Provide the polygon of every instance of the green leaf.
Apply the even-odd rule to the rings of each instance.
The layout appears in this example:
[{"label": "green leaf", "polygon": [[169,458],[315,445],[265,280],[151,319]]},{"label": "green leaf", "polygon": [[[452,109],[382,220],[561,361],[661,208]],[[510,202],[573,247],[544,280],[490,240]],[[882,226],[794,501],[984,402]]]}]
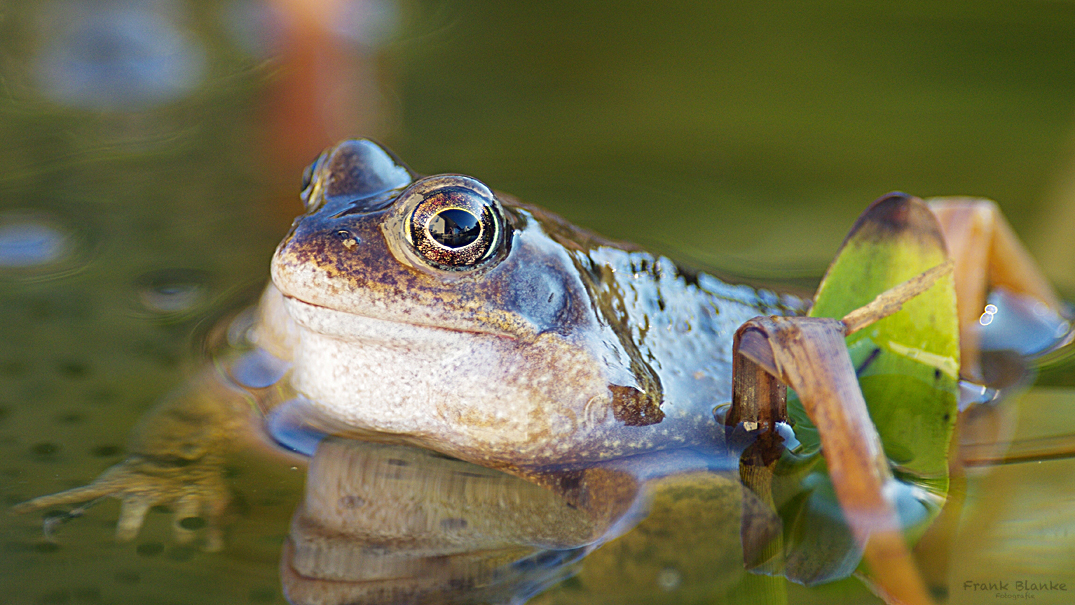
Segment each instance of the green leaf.
[{"label": "green leaf", "polygon": [[[952,275],[945,275],[926,292],[907,302],[902,310],[848,337],[847,344],[871,418],[876,426],[896,479],[892,492],[901,521],[910,539],[918,538],[939,511],[948,489],[948,448],[957,413],[959,335]],[[933,214],[919,199],[893,193],[874,203],[855,224],[819,288],[809,316],[839,318],[871,301],[879,294],[947,260],[943,239]],[[773,501],[784,524],[784,575],[806,584],[832,580],[850,574],[860,557],[844,521],[823,459],[816,430],[793,393],[789,391],[788,410],[799,446],[783,457],[774,470]]]},{"label": "green leaf", "polygon": [[[947,451],[956,417],[959,363],[959,331],[952,276],[946,275],[924,293],[906,303],[901,311],[847,337],[848,348],[871,416],[879,432],[886,454],[897,472],[909,475],[942,496],[947,490]],[[810,316],[839,318],[854,309],[870,302],[876,295],[947,260],[942,236],[932,212],[917,199],[894,194],[875,202],[857,222],[819,288]]]}]

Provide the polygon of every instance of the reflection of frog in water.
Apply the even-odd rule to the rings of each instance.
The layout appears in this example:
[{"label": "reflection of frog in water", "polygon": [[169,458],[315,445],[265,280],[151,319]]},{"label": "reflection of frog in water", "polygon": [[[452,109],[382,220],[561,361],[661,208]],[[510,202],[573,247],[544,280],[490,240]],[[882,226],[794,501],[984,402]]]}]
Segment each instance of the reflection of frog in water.
[{"label": "reflection of frog in water", "polygon": [[265,411],[276,406],[280,389],[294,391],[289,409],[301,409],[300,420],[323,432],[417,445],[460,459],[523,476],[553,488],[576,504],[591,502],[592,491],[621,490],[617,481],[598,480],[592,465],[656,450],[698,446],[718,455],[724,452],[724,431],[714,419],[713,408],[730,401],[730,352],[733,332],[745,320],[760,314],[784,314],[799,308],[798,301],[681,269],[666,259],[602,239],[555,216],[492,192],[473,178],[451,175],[419,178],[379,146],[368,141],[348,141],[328,151],[310,169],[302,195],[307,210],[278,248],[272,263],[272,283],[263,295],[250,338],[256,349],[230,362],[231,380],[220,380],[215,371],[146,417],[134,436],[129,457],[89,486],[28,502],[22,510],[113,495],[123,501],[118,534],[132,538],[149,506],[172,502],[178,517],[205,515],[214,524],[228,498],[217,470],[221,456],[251,422],[250,392]]}]

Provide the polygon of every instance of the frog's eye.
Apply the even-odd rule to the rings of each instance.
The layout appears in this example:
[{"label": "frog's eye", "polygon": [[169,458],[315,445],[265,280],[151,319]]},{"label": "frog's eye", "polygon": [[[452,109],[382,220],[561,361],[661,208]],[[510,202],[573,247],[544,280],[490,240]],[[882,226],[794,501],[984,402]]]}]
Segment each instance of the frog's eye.
[{"label": "frog's eye", "polygon": [[481,183],[468,177],[445,175],[421,180],[402,196],[413,204],[405,226],[407,239],[422,258],[436,267],[453,270],[463,270],[478,266],[496,254],[502,241],[503,219],[498,204],[490,190]]}]

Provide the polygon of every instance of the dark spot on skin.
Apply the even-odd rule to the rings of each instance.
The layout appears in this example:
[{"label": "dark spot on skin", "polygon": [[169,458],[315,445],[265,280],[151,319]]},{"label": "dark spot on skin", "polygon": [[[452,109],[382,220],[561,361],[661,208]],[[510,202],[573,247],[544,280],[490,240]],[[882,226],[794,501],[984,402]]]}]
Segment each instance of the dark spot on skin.
[{"label": "dark spot on skin", "polygon": [[106,457],[115,456],[122,453],[123,449],[121,447],[114,445],[99,445],[90,450],[91,455],[98,457]]},{"label": "dark spot on skin", "polygon": [[860,376],[879,356],[881,352],[881,348],[874,348],[864,361],[856,369],[856,376]]},{"label": "dark spot on skin", "polygon": [[158,504],[150,508],[151,512],[167,514],[170,514],[172,511],[171,507],[162,504]]},{"label": "dark spot on skin", "polygon": [[934,379],[939,381],[942,377],[942,373],[940,369],[935,369],[934,372]]},{"label": "dark spot on skin", "polygon": [[[631,426],[642,426],[660,422],[664,417],[659,408],[663,398],[660,378],[641,351],[635,339],[636,332],[642,338],[645,332],[636,329],[636,322],[628,315],[623,284],[617,280],[615,272],[611,266],[598,263],[591,257],[573,255],[573,260],[590,298],[593,308],[615,334],[629,360],[629,368],[634,377],[637,388],[609,384],[615,418]],[[664,310],[665,302],[659,290],[653,303]],[[652,269],[655,276],[659,273],[660,265],[653,264]]]},{"label": "dark spot on skin", "polygon": [[347,495],[339,498],[339,504],[342,508],[353,509],[365,505],[366,501],[365,499],[354,495]]},{"label": "dark spot on skin", "polygon": [[144,557],[151,557],[156,556],[163,552],[164,548],[163,544],[156,542],[151,542],[138,545],[136,549],[137,554]]},{"label": "dark spot on skin", "polygon": [[660,409],[660,403],[655,401],[644,393],[636,388],[628,386],[609,385],[609,389],[612,394],[612,402],[613,416],[618,420],[628,426],[645,426],[662,422],[665,413]]},{"label": "dark spot on skin", "polygon": [[141,578],[139,572],[128,570],[126,571],[119,571],[115,573],[113,577],[116,583],[131,585],[138,584]]},{"label": "dark spot on skin", "polygon": [[60,451],[61,447],[57,444],[46,442],[38,443],[31,447],[31,451],[35,456],[42,457],[49,457],[53,456]]},{"label": "dark spot on skin", "polygon": [[58,371],[65,376],[71,378],[84,378],[89,375],[90,369],[87,364],[79,361],[65,361],[58,364],[57,367]]},{"label": "dark spot on skin", "polygon": [[404,467],[409,466],[409,462],[399,459],[389,459],[385,462],[390,465]]},{"label": "dark spot on skin", "polygon": [[453,530],[458,530],[466,528],[468,524],[466,520],[462,518],[446,518],[441,520],[440,525],[442,529],[450,531]]},{"label": "dark spot on skin", "polygon": [[186,517],[177,521],[177,524],[180,528],[193,531],[204,528],[207,524],[207,521],[201,517]]},{"label": "dark spot on skin", "polygon": [[949,413],[945,413],[943,416],[943,420],[946,424],[950,419],[950,417],[951,417]]}]

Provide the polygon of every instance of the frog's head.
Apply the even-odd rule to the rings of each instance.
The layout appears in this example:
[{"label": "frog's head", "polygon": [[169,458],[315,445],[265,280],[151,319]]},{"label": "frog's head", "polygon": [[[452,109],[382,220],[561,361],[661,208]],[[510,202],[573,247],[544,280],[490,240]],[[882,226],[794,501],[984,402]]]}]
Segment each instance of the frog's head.
[{"label": "frog's head", "polygon": [[419,178],[389,152],[371,141],[347,141],[325,152],[306,172],[302,194],[307,213],[297,218],[290,233],[278,247],[272,263],[272,279],[285,295],[313,305],[358,316],[433,328],[484,334],[529,341],[548,331],[570,331],[577,314],[572,311],[570,298],[583,293],[573,291],[572,269],[563,252],[546,237],[527,237],[528,212],[507,206],[477,179],[459,175],[441,175]]},{"label": "frog's head", "polygon": [[640,391],[617,338],[599,318],[577,266],[578,254],[595,241],[560,220],[499,195],[474,178],[458,175],[419,177],[383,148],[369,141],[347,141],[325,152],[306,173],[302,196],[307,209],[275,252],[271,275],[302,335],[295,356],[295,387],[325,410],[353,427],[399,435],[450,454],[485,463],[597,458],[616,454],[604,441],[617,437],[607,428],[630,424],[631,394]]}]

